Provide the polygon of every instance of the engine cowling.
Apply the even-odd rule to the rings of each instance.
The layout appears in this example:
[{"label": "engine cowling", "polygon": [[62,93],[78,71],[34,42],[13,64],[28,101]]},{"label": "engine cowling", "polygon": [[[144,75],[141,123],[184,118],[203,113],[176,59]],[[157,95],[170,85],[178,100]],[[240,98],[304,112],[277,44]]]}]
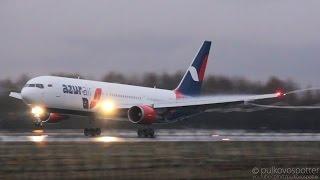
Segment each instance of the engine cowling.
[{"label": "engine cowling", "polygon": [[142,106],[135,106],[131,107],[128,111],[128,118],[132,123],[139,124],[150,124],[154,123],[156,119],[157,113],[155,109],[149,106],[145,105],[140,105]]},{"label": "engine cowling", "polygon": [[57,123],[61,121],[69,118],[69,116],[56,113],[49,113],[44,116],[42,118],[41,116],[41,120],[48,123]]}]

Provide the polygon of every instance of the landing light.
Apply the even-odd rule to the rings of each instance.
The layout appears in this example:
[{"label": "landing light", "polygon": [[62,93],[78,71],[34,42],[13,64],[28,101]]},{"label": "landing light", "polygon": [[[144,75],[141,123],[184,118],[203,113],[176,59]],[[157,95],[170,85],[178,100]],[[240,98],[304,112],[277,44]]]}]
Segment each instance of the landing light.
[{"label": "landing light", "polygon": [[32,108],[31,112],[35,117],[39,117],[44,114],[45,111],[44,108],[43,108],[39,106],[36,106]]},{"label": "landing light", "polygon": [[103,113],[110,114],[114,112],[115,110],[115,106],[114,102],[110,100],[105,100],[107,101],[103,101],[100,106],[101,109]]}]

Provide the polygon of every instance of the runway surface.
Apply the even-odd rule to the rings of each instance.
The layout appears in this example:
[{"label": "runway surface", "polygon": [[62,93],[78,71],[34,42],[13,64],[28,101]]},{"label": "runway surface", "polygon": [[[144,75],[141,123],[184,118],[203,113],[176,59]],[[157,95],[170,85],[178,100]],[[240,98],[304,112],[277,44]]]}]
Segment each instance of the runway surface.
[{"label": "runway surface", "polygon": [[98,137],[84,137],[82,130],[46,130],[42,133],[36,132],[20,132],[0,131],[0,142],[99,142],[148,142],[186,142],[190,141],[205,142],[232,141],[320,141],[320,133],[276,133],[272,132],[266,133],[255,133],[243,131],[217,130],[158,130],[156,133],[156,138],[138,138],[137,133],[133,130],[107,130],[103,131],[102,135]]}]

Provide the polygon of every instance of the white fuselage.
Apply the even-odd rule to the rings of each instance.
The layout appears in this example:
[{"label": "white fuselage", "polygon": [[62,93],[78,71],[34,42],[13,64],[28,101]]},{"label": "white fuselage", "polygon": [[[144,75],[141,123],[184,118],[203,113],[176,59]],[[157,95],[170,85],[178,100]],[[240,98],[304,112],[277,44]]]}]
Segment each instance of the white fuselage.
[{"label": "white fuselage", "polygon": [[[98,110],[95,108],[90,108],[90,103],[95,100],[95,97],[97,89],[101,89],[101,96],[99,100],[111,100],[118,104],[123,106],[128,105],[151,105],[156,102],[176,99],[175,91],[152,88],[120,84],[86,80],[80,79],[76,79],[52,76],[40,76],[30,80],[22,90],[21,95],[25,103],[32,106],[37,105],[43,106],[47,108],[81,111],[87,111],[94,112]],[[84,99],[87,99],[89,104],[87,109],[84,105]]]}]

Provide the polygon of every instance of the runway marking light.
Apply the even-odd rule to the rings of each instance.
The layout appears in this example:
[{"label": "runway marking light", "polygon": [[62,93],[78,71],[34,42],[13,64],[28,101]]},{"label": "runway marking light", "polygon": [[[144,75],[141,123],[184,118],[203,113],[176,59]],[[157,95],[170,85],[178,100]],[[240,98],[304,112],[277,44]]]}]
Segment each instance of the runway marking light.
[{"label": "runway marking light", "polygon": [[31,112],[35,117],[39,117],[43,115],[45,111],[44,108],[43,108],[39,106],[36,106],[32,108]]}]

